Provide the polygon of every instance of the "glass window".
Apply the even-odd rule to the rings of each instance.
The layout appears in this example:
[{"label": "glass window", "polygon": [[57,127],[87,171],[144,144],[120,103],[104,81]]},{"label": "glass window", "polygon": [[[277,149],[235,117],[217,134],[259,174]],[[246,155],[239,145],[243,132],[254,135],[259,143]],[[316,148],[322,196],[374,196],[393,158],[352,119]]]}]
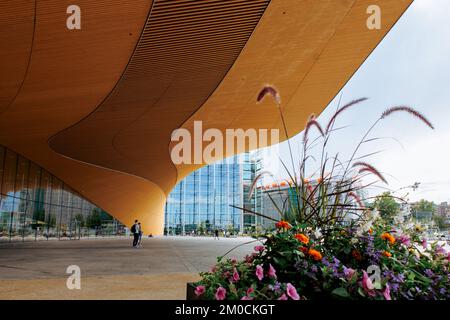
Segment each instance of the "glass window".
[{"label": "glass window", "polygon": [[5,148],[1,146],[0,147],[0,194],[3,193],[2,188],[2,184],[3,172],[5,153]]},{"label": "glass window", "polygon": [[20,198],[23,199],[27,199],[28,180],[29,168],[29,161],[19,155],[17,165],[17,169],[15,185],[15,196]]},{"label": "glass window", "polygon": [[7,150],[6,153],[5,159],[3,176],[2,185],[2,193],[6,195],[8,194],[10,195],[14,193],[14,189],[16,173],[17,162],[17,158],[16,154],[9,150]]}]

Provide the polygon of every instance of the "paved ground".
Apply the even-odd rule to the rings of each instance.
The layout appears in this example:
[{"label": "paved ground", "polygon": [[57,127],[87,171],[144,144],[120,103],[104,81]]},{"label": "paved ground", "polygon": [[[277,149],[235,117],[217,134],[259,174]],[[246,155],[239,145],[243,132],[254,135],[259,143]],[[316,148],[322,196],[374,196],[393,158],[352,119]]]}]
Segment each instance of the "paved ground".
[{"label": "paved ground", "polygon": [[[0,244],[0,299],[185,299],[186,282],[198,280],[198,272],[208,270],[216,261],[216,257],[223,254],[237,245],[241,245],[228,256],[240,258],[252,250],[256,243],[244,244],[253,239],[245,238],[235,238],[215,240],[203,237],[157,237],[143,240],[143,246],[140,250],[130,247],[130,239],[100,239],[73,241],[47,241],[24,243]],[[81,290],[68,290],[66,286],[67,277],[66,270],[69,265],[78,265],[81,270]]]}]

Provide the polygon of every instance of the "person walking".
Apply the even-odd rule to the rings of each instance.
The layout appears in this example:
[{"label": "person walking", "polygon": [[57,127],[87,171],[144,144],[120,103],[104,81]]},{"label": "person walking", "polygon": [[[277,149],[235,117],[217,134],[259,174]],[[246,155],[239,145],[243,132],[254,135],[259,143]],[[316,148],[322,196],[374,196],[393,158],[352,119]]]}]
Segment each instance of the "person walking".
[{"label": "person walking", "polygon": [[142,247],[141,242],[143,233],[142,229],[141,224],[142,223],[138,222],[139,230],[137,247],[140,247],[138,248]]},{"label": "person walking", "polygon": [[216,229],[214,231],[214,239],[220,240],[219,239],[219,231],[220,230]]},{"label": "person walking", "polygon": [[133,234],[133,247],[136,248],[139,240],[139,232],[140,227],[138,223],[138,220],[135,220],[135,222],[131,228],[130,230]]}]

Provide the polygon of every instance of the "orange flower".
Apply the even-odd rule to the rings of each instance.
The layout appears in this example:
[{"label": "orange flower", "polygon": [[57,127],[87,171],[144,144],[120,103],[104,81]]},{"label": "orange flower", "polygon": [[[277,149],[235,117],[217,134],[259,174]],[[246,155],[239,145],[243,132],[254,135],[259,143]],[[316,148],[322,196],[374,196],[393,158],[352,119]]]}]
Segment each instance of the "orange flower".
[{"label": "orange flower", "polygon": [[301,242],[305,244],[308,244],[309,243],[309,239],[306,235],[302,234],[296,234],[294,237]]},{"label": "orange flower", "polygon": [[353,258],[354,258],[359,261],[359,260],[363,260],[362,259],[361,253],[357,250],[353,250],[351,254],[352,254]]},{"label": "orange flower", "polygon": [[396,243],[395,242],[395,238],[390,234],[386,232],[385,234],[384,232],[381,236],[382,239],[385,240],[389,241],[392,244]]},{"label": "orange flower", "polygon": [[321,178],[320,176],[317,180],[317,183],[320,184],[323,180],[322,176]]},{"label": "orange flower", "polygon": [[387,257],[391,257],[392,255],[390,252],[386,251],[385,250],[382,254],[382,255]]},{"label": "orange flower", "polygon": [[289,230],[291,227],[291,225],[287,222],[283,220],[282,220],[278,222],[277,221],[276,226],[277,228]]},{"label": "orange flower", "polygon": [[371,228],[368,230],[368,232],[371,236],[373,232],[373,230]]},{"label": "orange flower", "polygon": [[318,261],[322,260],[322,256],[320,252],[316,250],[313,249],[309,249],[308,253],[314,260]]}]

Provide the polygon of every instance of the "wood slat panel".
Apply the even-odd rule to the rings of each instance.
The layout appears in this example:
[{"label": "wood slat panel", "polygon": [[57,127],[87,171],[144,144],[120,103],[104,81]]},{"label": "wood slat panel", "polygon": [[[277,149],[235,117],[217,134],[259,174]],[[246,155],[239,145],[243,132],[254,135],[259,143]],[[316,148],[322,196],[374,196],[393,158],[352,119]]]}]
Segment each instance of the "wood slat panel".
[{"label": "wood slat panel", "polygon": [[[51,146],[60,153],[87,162],[144,177],[160,186],[167,194],[177,180],[177,171],[171,162],[167,151],[171,132],[178,127],[205,102],[224,77],[245,45],[270,1],[268,0],[254,0],[250,1],[234,0],[209,2],[197,1],[174,1],[168,2],[156,0],[138,45],[123,77],[108,99],[93,113],[75,126],[62,132],[52,139]],[[103,124],[100,133],[96,128],[99,123]]]}]

